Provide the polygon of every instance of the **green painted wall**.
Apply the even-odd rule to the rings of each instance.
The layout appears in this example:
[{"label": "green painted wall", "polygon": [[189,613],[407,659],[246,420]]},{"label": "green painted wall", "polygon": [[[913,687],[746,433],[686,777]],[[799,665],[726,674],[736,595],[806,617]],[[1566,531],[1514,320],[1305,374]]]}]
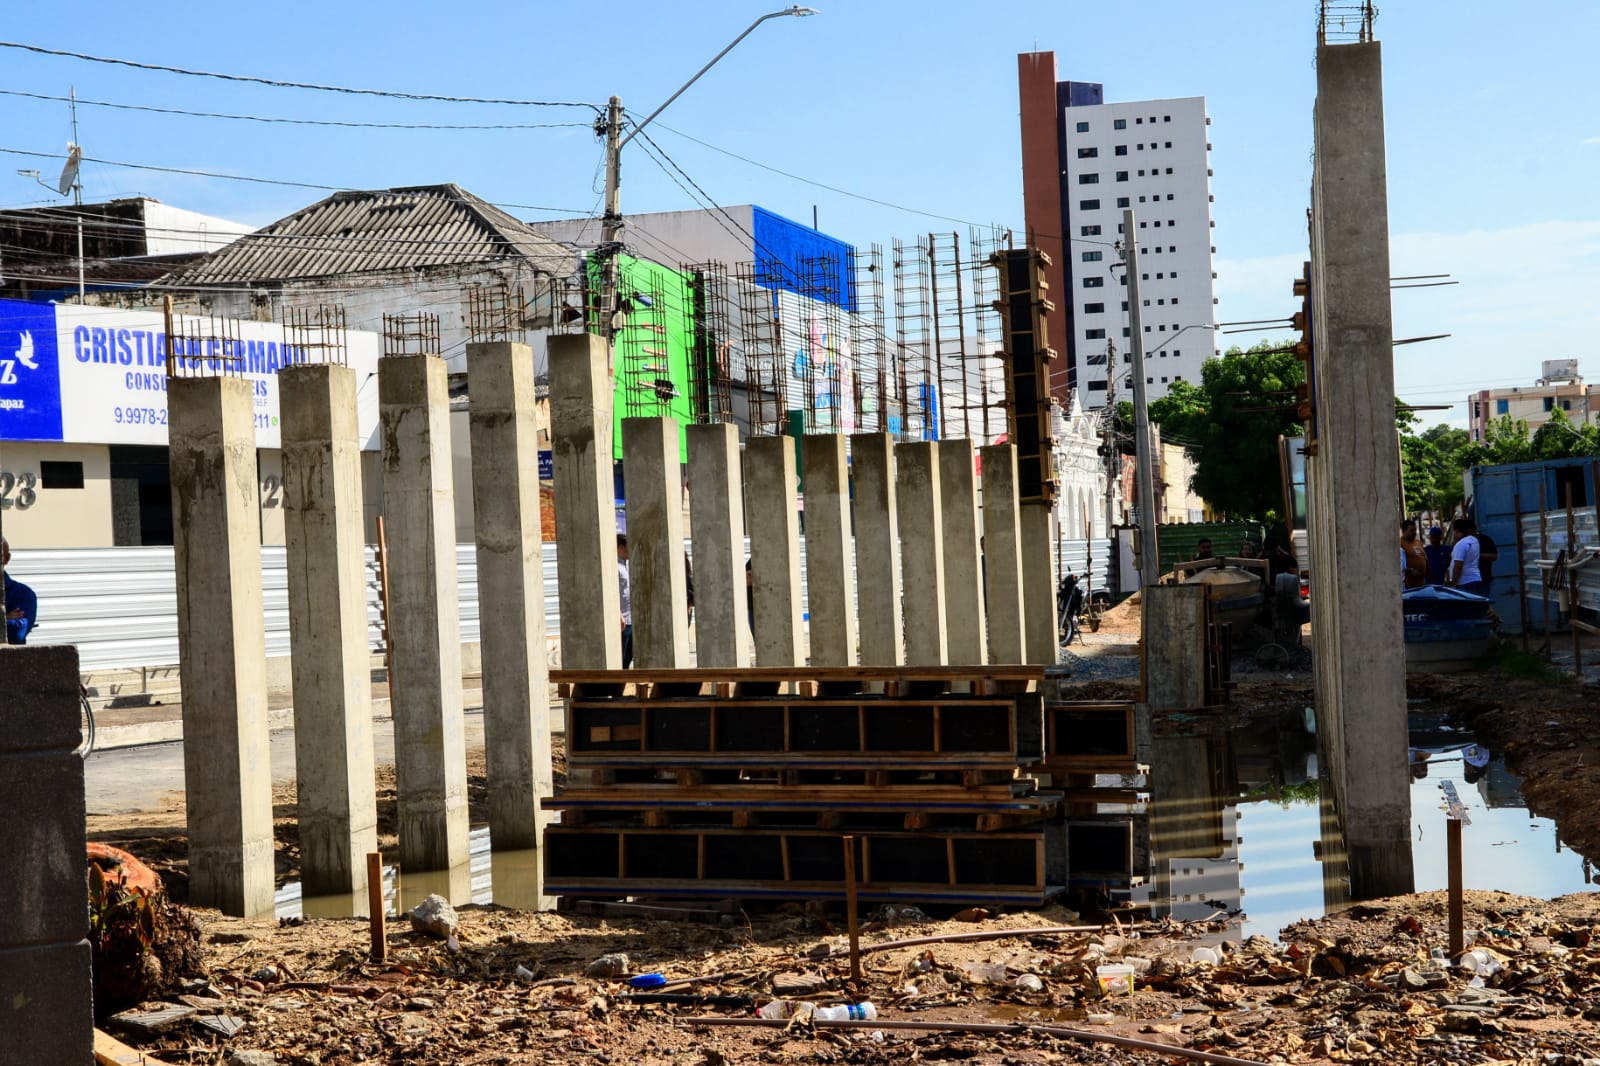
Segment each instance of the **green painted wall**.
[{"label": "green painted wall", "polygon": [[[689,275],[658,264],[623,255],[617,261],[619,294],[628,299],[641,292],[655,305],[648,309],[636,305],[614,338],[614,458],[622,458],[621,420],[630,415],[655,417],[666,415],[678,420],[680,459],[686,459],[686,426],[694,420],[698,397],[694,396],[690,366],[694,336],[694,294]],[[599,262],[591,257],[588,270],[591,292],[599,292],[601,274]]]}]

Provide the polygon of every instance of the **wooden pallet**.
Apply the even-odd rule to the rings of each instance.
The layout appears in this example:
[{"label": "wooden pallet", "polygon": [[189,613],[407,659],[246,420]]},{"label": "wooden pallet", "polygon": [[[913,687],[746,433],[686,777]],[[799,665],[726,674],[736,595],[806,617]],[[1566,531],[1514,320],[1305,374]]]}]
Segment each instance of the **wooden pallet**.
[{"label": "wooden pallet", "polygon": [[1135,704],[1130,701],[1046,701],[1044,705],[1044,755],[1030,770],[1055,774],[1139,773],[1135,744]]},{"label": "wooden pallet", "polygon": [[1009,795],[1033,786],[1030,778],[1020,778],[1016,767],[981,769],[921,768],[871,769],[860,766],[845,767],[813,766],[807,758],[797,765],[677,768],[660,766],[582,767],[569,769],[567,789],[594,789],[627,786],[691,789],[717,786],[803,788],[895,788],[919,785],[977,792],[1005,789]]},{"label": "wooden pallet", "polygon": [[1010,767],[1042,754],[1042,725],[1037,694],[1026,693],[1003,698],[950,694],[924,699],[864,695],[851,698],[820,697],[710,698],[701,695],[655,699],[573,696],[566,704],[567,757],[571,767],[649,765],[739,767],[766,766],[944,768]]},{"label": "wooden pallet", "polygon": [[577,793],[566,792],[543,801],[544,807],[561,810],[563,825],[631,827],[704,826],[783,828],[954,830],[982,832],[1036,823],[1057,813],[1062,797],[1058,792],[1038,792],[997,802],[977,800],[963,796],[935,800],[906,788],[859,793],[836,789],[824,798],[807,798],[779,793],[753,796],[746,790],[733,790],[715,798],[684,799],[681,792],[640,796],[621,790],[598,789]]},{"label": "wooden pallet", "polygon": [[994,665],[990,666],[788,667],[594,670],[552,670],[550,676],[561,697],[617,695],[651,698],[701,694],[726,696],[775,695],[781,691],[848,695],[877,691],[888,695],[939,694],[959,688],[977,695],[1036,691],[1045,674],[1044,665]]},{"label": "wooden pallet", "polygon": [[[557,825],[547,828],[544,851],[546,892],[558,895],[730,896],[817,899],[840,899],[845,895],[843,850],[838,832],[794,829],[650,828],[570,827]],[[1030,831],[936,833],[870,832],[855,836],[858,897],[864,900],[1042,902],[1044,894],[1043,827]]]}]

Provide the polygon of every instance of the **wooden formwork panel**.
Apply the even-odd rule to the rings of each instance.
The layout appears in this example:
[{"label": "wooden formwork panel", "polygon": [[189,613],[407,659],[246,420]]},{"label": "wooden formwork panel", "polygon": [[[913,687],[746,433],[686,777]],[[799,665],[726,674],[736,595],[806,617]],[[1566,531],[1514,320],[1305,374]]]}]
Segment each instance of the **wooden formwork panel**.
[{"label": "wooden formwork panel", "polygon": [[1044,728],[1044,756],[1033,769],[1054,774],[1138,773],[1135,742],[1135,703],[1120,701],[1046,701],[1043,708]]},{"label": "wooden formwork panel", "polygon": [[[844,898],[844,847],[839,833],[824,831],[679,827],[673,829],[550,826],[547,830],[544,851],[545,891],[554,895],[734,896],[780,898]],[[909,832],[868,832],[855,836],[858,897],[873,900],[1042,902],[1044,894],[1044,843],[1042,826],[1039,830],[971,833]]]}]

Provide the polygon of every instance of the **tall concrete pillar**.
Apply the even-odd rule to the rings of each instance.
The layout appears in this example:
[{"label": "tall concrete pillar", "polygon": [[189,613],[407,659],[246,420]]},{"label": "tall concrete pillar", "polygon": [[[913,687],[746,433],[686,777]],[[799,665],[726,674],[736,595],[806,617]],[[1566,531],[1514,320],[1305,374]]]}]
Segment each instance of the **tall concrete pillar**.
[{"label": "tall concrete pillar", "polygon": [[549,338],[550,421],[554,468],[554,494],[557,549],[561,665],[567,669],[621,669],[621,612],[615,540],[616,529],[613,474],[612,391],[605,339],[588,333]]},{"label": "tall concrete pillar", "polygon": [[856,434],[850,437],[854,486],[860,657],[862,665],[901,665],[904,660],[898,521],[893,437],[887,433]]},{"label": "tall concrete pillar", "polygon": [[811,663],[820,666],[849,666],[857,661],[857,629],[854,549],[852,542],[849,473],[845,436],[830,433],[808,435],[801,438],[804,473],[806,567]]},{"label": "tall concrete pillar", "polygon": [[801,621],[800,539],[796,502],[799,481],[791,437],[754,437],[747,439],[745,456],[746,518],[751,544],[751,570],[753,583],[755,660],[757,666],[794,666],[806,663]]},{"label": "tall concrete pillar", "polygon": [[1053,517],[1050,504],[1042,502],[1029,502],[1021,505],[1022,564],[1024,608],[1024,637],[1027,662],[1032,664],[1055,665],[1060,659],[1059,633],[1057,619]]},{"label": "tall concrete pillar", "polygon": [[[1393,396],[1394,386],[1381,45],[1374,42],[1318,47],[1311,237],[1316,449],[1307,462],[1312,568],[1316,575],[1393,573],[1396,524],[1402,512],[1393,420],[1386,404],[1372,398]],[[1400,603],[1390,582],[1321,580],[1312,602],[1319,746],[1334,785],[1335,804],[1346,836],[1352,894],[1356,899],[1402,894],[1413,890],[1403,632]]]},{"label": "tall concrete pillar", "polygon": [[940,488],[944,566],[947,660],[953,665],[979,665],[987,663],[987,640],[973,443],[970,439],[952,439],[939,442]]},{"label": "tall concrete pillar", "polygon": [[989,662],[1022,664],[1028,661],[1025,652],[1020,506],[1018,495],[1017,451],[1014,445],[1005,444],[981,447],[985,590]]},{"label": "tall concrete pillar", "polygon": [[622,423],[634,659],[638,668],[679,669],[690,666],[681,471],[677,420],[668,417],[625,418]]},{"label": "tall concrete pillar", "polygon": [[553,780],[538,463],[538,438],[532,349],[523,343],[469,343],[467,350],[474,517],[477,564],[488,808],[491,846],[497,851],[537,848],[540,844],[540,797],[552,794]]},{"label": "tall concrete pillar", "polygon": [[937,442],[911,442],[895,446],[896,503],[900,539],[904,610],[906,664],[917,666],[945,665],[947,660],[942,503],[940,487],[940,466]]},{"label": "tall concrete pillar", "polygon": [[174,378],[168,380],[169,448],[177,595],[191,901],[237,916],[256,917],[273,913],[274,863],[253,395],[250,381],[226,377]]},{"label": "tall concrete pillar", "polygon": [[306,896],[342,895],[362,891],[366,884],[366,854],[378,850],[361,474],[355,374],[349,368],[324,364],[303,364],[284,368],[279,374],[283,475],[283,514],[287,561],[298,812],[303,888]]},{"label": "tall concrete pillar", "polygon": [[93,1059],[94,1027],[86,881],[84,763],[76,752],[80,737],[78,654],[72,645],[0,646],[0,795],[0,854],[7,857],[0,869],[0,979],[0,1066],[32,1066],[37,1063],[90,1063]]},{"label": "tall concrete pillar", "polygon": [[737,429],[730,423],[687,426],[688,470],[691,505],[690,523],[695,583],[695,638],[698,667],[745,667],[751,660],[744,563],[745,522],[742,493],[743,483]]},{"label": "tall concrete pillar", "polygon": [[444,360],[434,355],[387,356],[379,361],[379,396],[384,468],[383,495],[390,577],[390,628],[393,650],[391,700],[394,725],[399,845],[402,870],[446,870],[468,862],[468,824],[458,591],[447,377]]},{"label": "tall concrete pillar", "polygon": [[1146,586],[1141,592],[1141,608],[1144,690],[1144,702],[1154,711],[1189,710],[1205,706],[1206,682],[1206,587],[1198,583]]}]

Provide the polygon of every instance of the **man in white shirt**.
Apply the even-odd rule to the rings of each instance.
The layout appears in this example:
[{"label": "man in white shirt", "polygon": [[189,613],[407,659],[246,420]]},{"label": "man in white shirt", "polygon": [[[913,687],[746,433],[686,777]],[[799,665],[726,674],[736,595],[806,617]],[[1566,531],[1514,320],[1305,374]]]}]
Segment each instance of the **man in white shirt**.
[{"label": "man in white shirt", "polygon": [[630,668],[633,658],[631,611],[631,600],[628,559],[628,543],[626,534],[618,533],[616,537],[621,618],[622,668]]},{"label": "man in white shirt", "polygon": [[1475,525],[1469,518],[1458,518],[1451,523],[1454,537],[1448,583],[1466,592],[1481,595],[1485,595],[1485,587],[1479,567],[1480,549],[1475,533]]}]

